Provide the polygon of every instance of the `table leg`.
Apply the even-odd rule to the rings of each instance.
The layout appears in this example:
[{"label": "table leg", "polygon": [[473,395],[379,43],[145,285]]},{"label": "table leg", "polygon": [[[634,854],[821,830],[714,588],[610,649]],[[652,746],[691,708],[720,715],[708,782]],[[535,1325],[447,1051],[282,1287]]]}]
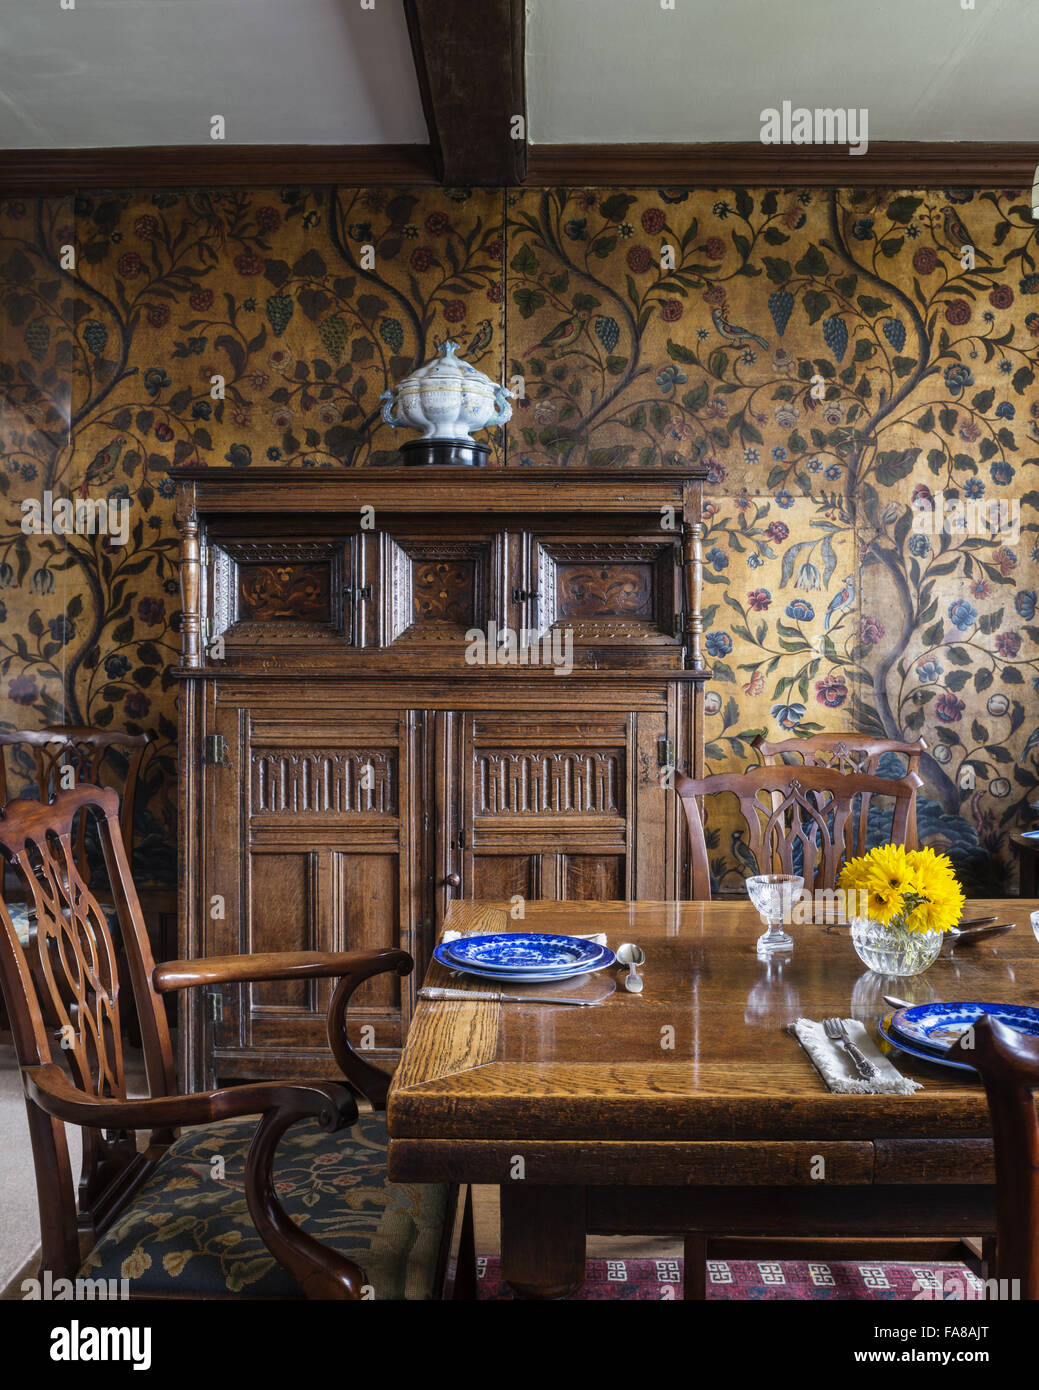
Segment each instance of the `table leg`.
[{"label": "table leg", "polygon": [[585,1277],[585,1192],[583,1188],[536,1186],[523,1181],[514,1181],[500,1188],[502,1276],[519,1298],[549,1300],[566,1298],[580,1287]]}]

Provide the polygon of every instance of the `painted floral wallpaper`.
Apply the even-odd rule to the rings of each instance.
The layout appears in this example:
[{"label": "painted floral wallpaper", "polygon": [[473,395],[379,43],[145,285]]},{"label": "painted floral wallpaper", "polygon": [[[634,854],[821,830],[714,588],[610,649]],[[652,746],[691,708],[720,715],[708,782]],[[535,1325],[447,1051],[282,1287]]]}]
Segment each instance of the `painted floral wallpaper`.
[{"label": "painted floral wallpaper", "polygon": [[[61,720],[152,732],[138,821],[138,873],[169,882],[175,865],[175,687],[165,669],[176,658],[178,602],[169,464],[367,466],[391,460],[397,439],[379,418],[379,393],[451,337],[481,369],[523,387],[511,424],[492,439],[494,466],[643,469],[703,460],[707,468],[705,629],[715,677],[708,694],[708,764],[714,770],[753,763],[750,737],[850,727],[928,741],[920,833],[950,847],[973,890],[1007,891],[1016,879],[1008,835],[1034,820],[1028,803],[1039,799],[1039,389],[1039,268],[1035,224],[1019,190],[604,189],[527,191],[298,189],[110,195],[0,205],[0,722],[24,728]],[[48,492],[131,502],[130,540],[23,535],[21,501]],[[996,528],[930,525],[944,503],[1005,504]],[[725,822],[711,828],[713,868],[720,883],[739,873],[744,848]]]}]

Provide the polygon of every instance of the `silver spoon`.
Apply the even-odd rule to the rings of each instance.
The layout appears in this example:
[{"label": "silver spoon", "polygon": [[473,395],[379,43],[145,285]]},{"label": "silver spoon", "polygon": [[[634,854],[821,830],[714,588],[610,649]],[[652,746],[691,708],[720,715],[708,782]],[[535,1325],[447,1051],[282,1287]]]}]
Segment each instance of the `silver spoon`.
[{"label": "silver spoon", "polygon": [[634,993],[641,993],[643,989],[643,981],[637,973],[636,967],[644,964],[646,958],[644,950],[634,943],[625,943],[619,946],[615,954],[618,962],[629,967],[629,972],[624,981],[624,986],[627,991]]}]

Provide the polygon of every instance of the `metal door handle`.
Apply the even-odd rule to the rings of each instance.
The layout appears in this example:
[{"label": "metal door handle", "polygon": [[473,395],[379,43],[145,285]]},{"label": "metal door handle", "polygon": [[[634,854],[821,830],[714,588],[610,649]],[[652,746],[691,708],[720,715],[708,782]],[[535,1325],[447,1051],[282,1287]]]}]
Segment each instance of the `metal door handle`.
[{"label": "metal door handle", "polygon": [[461,886],[461,876],[456,872],[452,872],[445,877],[443,881],[444,884],[453,888],[457,888]]}]

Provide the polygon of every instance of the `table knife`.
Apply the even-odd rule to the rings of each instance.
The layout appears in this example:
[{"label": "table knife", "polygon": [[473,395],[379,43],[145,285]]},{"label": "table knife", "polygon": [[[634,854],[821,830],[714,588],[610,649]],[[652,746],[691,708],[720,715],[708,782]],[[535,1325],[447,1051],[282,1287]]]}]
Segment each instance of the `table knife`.
[{"label": "table knife", "polygon": [[603,999],[588,1000],[560,997],[512,995],[499,992],[475,991],[437,987],[425,987],[419,990],[419,997],[434,1001],[448,1000],[453,1001],[521,1002],[526,1003],[570,1005],[582,1007],[592,1006],[602,1003]]}]

